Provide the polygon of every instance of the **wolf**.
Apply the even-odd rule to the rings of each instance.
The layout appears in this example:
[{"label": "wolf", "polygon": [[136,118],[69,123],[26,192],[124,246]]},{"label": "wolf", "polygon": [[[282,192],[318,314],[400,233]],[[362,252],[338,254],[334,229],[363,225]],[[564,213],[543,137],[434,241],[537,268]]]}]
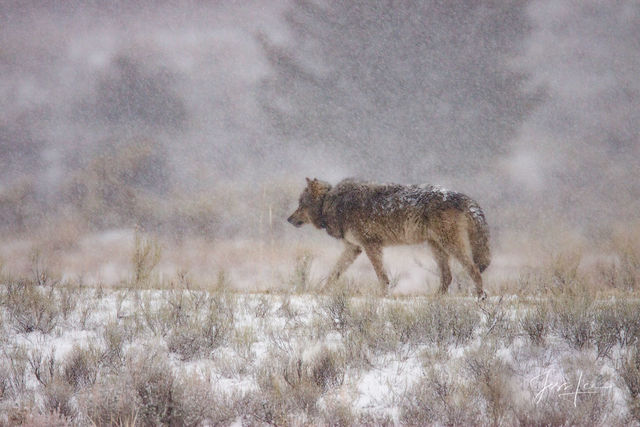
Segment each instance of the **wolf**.
[{"label": "wolf", "polygon": [[299,198],[299,205],[287,221],[298,228],[307,223],[324,230],[331,236],[344,242],[345,248],[328,278],[329,282],[336,281],[364,250],[371,263],[381,285],[387,291],[390,281],[383,265],[382,254],[383,246],[427,243],[431,248],[439,269],[440,277],[440,293],[446,294],[452,278],[449,262],[451,257],[457,259],[473,280],[477,296],[482,299],[486,298],[481,273],[490,265],[489,229],[483,211],[477,203],[466,195],[429,184],[416,185],[378,184],[349,179],[345,179],[334,186],[324,181],[306,178],[307,184]]}]

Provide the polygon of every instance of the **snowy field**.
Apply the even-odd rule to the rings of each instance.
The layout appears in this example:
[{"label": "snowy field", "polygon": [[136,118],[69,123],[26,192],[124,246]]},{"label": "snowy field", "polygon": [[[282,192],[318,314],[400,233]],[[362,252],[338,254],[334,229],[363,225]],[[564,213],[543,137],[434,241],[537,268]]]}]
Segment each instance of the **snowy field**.
[{"label": "snowy field", "polygon": [[[457,290],[454,283],[449,297],[433,297],[431,289],[424,289],[421,295],[394,294],[382,296],[357,265],[344,282],[319,290],[315,263],[303,256],[273,277],[281,286],[255,291],[233,285],[233,274],[220,270],[215,280],[195,285],[187,272],[162,273],[157,270],[160,256],[153,241],[137,239],[126,278],[115,284],[56,278],[36,256],[31,261],[31,274],[22,277],[3,272],[0,288],[0,424],[51,425],[467,425],[618,425],[638,423],[640,415],[640,302],[636,291],[611,288],[604,294],[584,286],[585,278],[566,261],[549,274],[533,273],[514,279],[524,291],[499,294],[498,284],[489,286],[491,298],[481,303],[467,296],[470,286]],[[613,270],[618,281],[624,279],[622,263]],[[407,278],[398,272],[398,287]]]},{"label": "snowy field", "polygon": [[[0,425],[53,426],[373,425],[496,426],[640,426],[640,214],[640,1],[552,0],[483,1],[259,0],[231,1],[4,1],[0,1]],[[393,287],[382,290],[365,252],[333,284],[326,281],[344,246],[328,235],[332,221],[316,218],[325,231],[308,226],[297,229],[287,222],[311,177],[336,185],[348,177],[369,182],[443,186],[477,199],[490,228],[491,263],[481,276],[488,300],[477,302],[469,276],[452,260],[453,281],[446,296],[436,297],[440,274],[427,245],[384,248],[384,266]],[[350,213],[312,190],[318,212],[336,210],[346,225],[367,215]],[[346,205],[369,205],[367,191],[350,193]],[[448,215],[437,214],[424,220],[449,229]],[[410,236],[416,229],[408,220],[403,233]]]}]

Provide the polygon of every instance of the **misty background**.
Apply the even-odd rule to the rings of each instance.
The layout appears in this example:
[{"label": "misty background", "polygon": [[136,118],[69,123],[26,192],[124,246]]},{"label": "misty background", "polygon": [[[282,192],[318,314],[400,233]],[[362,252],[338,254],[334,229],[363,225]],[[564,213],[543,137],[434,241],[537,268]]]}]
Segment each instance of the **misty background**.
[{"label": "misty background", "polygon": [[439,184],[469,194],[483,206],[497,243],[519,232],[534,237],[566,228],[597,240],[615,228],[638,222],[640,191],[640,1],[515,0],[499,1],[225,1],[105,2],[95,1],[0,1],[0,229],[5,236],[72,228],[75,233],[137,226],[181,240],[193,235],[216,239],[287,237],[297,232],[285,222],[308,175],[334,182],[352,176],[375,181]]}]

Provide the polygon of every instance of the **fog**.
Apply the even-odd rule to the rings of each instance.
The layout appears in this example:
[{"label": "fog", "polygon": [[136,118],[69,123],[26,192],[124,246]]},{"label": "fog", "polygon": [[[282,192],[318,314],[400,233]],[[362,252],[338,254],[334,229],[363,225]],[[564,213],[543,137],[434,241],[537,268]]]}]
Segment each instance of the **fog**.
[{"label": "fog", "polygon": [[[640,0],[0,0],[0,425],[79,425],[640,425]],[[313,177],[335,184],[346,178],[419,185],[372,191],[352,182],[333,192]]]},{"label": "fog", "polygon": [[470,194],[485,208],[495,239],[503,242],[518,233],[533,235],[565,228],[595,240],[639,218],[640,178],[640,3],[633,1],[516,0],[501,2],[428,1],[396,2],[286,1],[195,2],[5,1],[0,4],[0,225],[4,233],[30,234],[43,227],[72,223],[85,232],[137,226],[181,239],[194,235],[230,239],[252,236],[273,238],[293,234],[284,221],[308,175],[334,181],[351,176],[377,181],[439,184]]}]

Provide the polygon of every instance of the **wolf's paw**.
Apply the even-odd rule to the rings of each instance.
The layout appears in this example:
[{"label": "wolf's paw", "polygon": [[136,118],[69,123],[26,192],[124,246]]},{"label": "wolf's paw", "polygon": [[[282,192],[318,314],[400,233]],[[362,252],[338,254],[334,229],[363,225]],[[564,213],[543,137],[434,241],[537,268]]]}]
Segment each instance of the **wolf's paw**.
[{"label": "wolf's paw", "polygon": [[448,289],[443,289],[445,288],[440,287],[436,293],[437,296],[443,296],[448,295]]},{"label": "wolf's paw", "polygon": [[382,295],[386,297],[393,297],[397,288],[395,285],[389,285],[382,289]]}]

